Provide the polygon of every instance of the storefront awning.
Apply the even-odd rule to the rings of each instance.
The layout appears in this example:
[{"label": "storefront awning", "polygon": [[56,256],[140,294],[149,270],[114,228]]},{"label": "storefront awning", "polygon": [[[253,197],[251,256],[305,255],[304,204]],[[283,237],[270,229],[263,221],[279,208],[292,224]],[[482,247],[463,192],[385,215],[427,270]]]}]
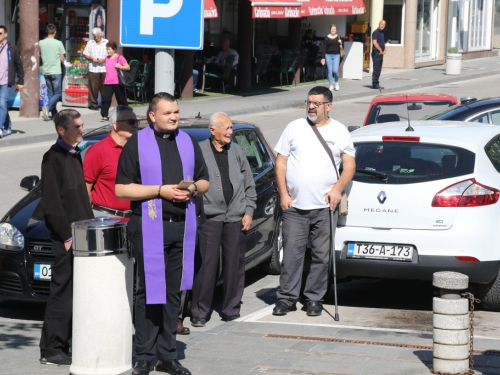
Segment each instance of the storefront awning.
[{"label": "storefront awning", "polygon": [[253,9],[252,18],[297,18],[315,16],[353,15],[362,14],[366,13],[366,11],[363,0],[291,0],[287,1],[279,0],[251,0]]},{"label": "storefront awning", "polygon": [[214,18],[218,18],[218,13],[214,0],[205,0],[204,3],[204,18],[207,19]]}]

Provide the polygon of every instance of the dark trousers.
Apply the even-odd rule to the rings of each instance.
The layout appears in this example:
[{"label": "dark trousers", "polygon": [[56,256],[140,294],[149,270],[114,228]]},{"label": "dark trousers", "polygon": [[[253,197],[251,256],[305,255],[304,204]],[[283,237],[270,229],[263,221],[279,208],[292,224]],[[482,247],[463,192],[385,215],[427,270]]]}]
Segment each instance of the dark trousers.
[{"label": "dark trousers", "polygon": [[67,353],[69,348],[68,341],[72,335],[72,315],[73,293],[73,256],[72,251],[66,251],[64,243],[53,239],[51,240],[52,250],[55,255],[54,263],[51,268],[51,272],[50,293],[46,307],[41,339],[39,344],[41,357],[51,357],[63,352]]},{"label": "dark trousers", "polygon": [[98,109],[98,97],[99,91],[101,94],[101,98],[104,99],[104,83],[106,72],[100,73],[89,72],[88,79],[88,87],[89,93],[88,102],[89,100],[88,106],[91,108]]},{"label": "dark trousers", "polygon": [[372,53],[373,70],[372,77],[372,85],[375,86],[379,86],[379,78],[381,73],[383,62],[383,55],[381,54],[376,50]]},{"label": "dark trousers", "polygon": [[125,94],[124,87],[118,84],[105,84],[104,87],[104,95],[102,103],[101,112],[101,117],[108,117],[108,116],[113,94],[114,92],[118,105],[127,105],[127,99]]},{"label": "dark trousers", "polygon": [[223,270],[224,283],[223,288],[223,297],[222,314],[226,316],[239,314],[241,301],[244,290],[245,264],[245,234],[242,230],[242,222],[223,222],[207,220],[198,227],[199,269],[195,276],[192,293],[192,302],[191,317],[207,318],[211,309],[216,281],[221,246],[222,248]]},{"label": "dark trousers", "polygon": [[[328,285],[328,270],[330,243],[330,229],[329,208],[310,210],[300,210],[292,207],[282,212],[283,246],[283,262],[277,294],[277,300],[285,300],[291,305],[299,296],[301,286],[305,252],[309,236],[311,240],[311,252],[312,256],[310,270],[306,282],[304,294],[308,301],[321,301],[326,293]],[[336,228],[338,215],[334,214],[334,228]]]},{"label": "dark trousers", "polygon": [[141,360],[152,361],[156,353],[159,360],[165,360],[177,359],[176,342],[176,334],[181,295],[180,291],[183,265],[183,254],[184,222],[164,222],[163,226],[167,304],[146,304],[146,296],[141,218],[133,215],[128,226],[129,236],[137,262],[138,272],[135,312],[135,350],[134,357],[135,361]]}]

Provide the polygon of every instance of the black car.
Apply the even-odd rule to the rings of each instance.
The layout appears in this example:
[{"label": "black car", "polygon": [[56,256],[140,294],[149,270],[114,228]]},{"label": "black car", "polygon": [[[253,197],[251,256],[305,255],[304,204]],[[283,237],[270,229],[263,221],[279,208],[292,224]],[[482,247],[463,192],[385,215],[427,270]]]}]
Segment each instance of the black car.
[{"label": "black car", "polygon": [[473,122],[489,124],[500,125],[500,98],[490,98],[478,100],[474,98],[462,98],[460,104],[455,105],[435,114],[424,117],[423,120],[447,120]]},{"label": "black car", "polygon": [[[51,247],[49,231],[45,225],[43,212],[40,204],[41,186],[38,176],[27,176],[21,182],[21,187],[30,192],[12,207],[0,222],[0,300],[46,301],[49,295],[50,267],[54,258]],[[246,269],[259,265],[262,271],[269,274],[279,274],[282,245],[278,195],[274,172],[275,156],[257,126],[234,121],[232,140],[241,146],[249,162],[254,178],[257,194],[257,207],[254,213],[252,228],[247,232],[246,245]],[[199,142],[209,138],[208,120],[197,119],[181,119],[179,126]],[[104,126],[86,134],[79,146],[82,150],[82,158],[91,145],[106,137],[110,130],[110,126]]]}]

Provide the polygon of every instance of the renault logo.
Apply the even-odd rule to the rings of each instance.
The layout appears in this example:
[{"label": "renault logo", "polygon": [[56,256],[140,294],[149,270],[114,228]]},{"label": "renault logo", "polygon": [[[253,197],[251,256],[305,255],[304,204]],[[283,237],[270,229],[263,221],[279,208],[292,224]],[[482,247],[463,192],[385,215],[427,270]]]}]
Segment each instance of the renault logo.
[{"label": "renault logo", "polygon": [[384,191],[382,191],[378,194],[377,198],[380,203],[380,204],[384,204],[385,201],[387,197]]}]

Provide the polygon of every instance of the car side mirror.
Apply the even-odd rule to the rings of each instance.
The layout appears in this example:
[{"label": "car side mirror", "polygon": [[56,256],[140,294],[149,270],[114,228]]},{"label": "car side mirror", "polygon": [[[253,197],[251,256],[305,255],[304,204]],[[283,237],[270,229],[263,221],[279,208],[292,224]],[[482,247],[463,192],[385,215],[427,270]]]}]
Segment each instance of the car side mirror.
[{"label": "car side mirror", "polygon": [[39,177],[35,175],[31,175],[31,176],[24,177],[21,181],[20,186],[23,190],[29,191],[33,190],[36,185],[39,181]]},{"label": "car side mirror", "polygon": [[352,132],[360,128],[360,126],[348,126],[348,131],[351,132]]}]

